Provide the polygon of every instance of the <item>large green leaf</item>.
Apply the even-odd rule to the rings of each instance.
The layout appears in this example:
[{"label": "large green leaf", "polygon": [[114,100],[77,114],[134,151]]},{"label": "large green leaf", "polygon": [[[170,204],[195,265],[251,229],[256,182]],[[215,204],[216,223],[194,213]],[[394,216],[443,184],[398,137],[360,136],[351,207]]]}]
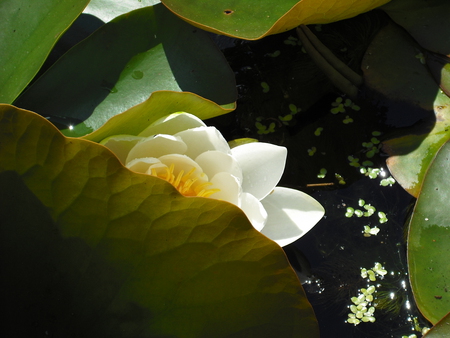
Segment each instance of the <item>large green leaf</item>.
[{"label": "large green leaf", "polygon": [[450,313],[443,318],[422,337],[431,338],[446,338],[450,337]]},{"label": "large green leaf", "polygon": [[56,42],[89,2],[89,0],[41,0],[37,1],[21,0],[1,0],[0,5],[1,18],[0,23],[0,102],[11,103],[21,92],[36,74]]},{"label": "large green leaf", "polygon": [[109,22],[68,52],[16,101],[14,105],[34,111],[57,123],[76,125],[82,122],[89,128],[95,130],[111,117],[147,99],[152,91],[161,90],[190,91],[227,107],[234,107],[236,96],[234,76],[224,57],[212,42],[207,34],[183,22],[159,4],[154,6],[139,9],[123,15]]},{"label": "large green leaf", "polygon": [[450,31],[450,19],[449,21],[450,3],[448,0],[435,0],[431,1],[423,0],[393,0],[381,7],[395,22],[405,28],[420,45],[428,50],[445,55],[450,55],[450,41],[449,37]]},{"label": "large green leaf", "polygon": [[318,330],[314,315],[299,282],[280,247],[256,231],[239,208],[227,203],[210,199],[183,197],[167,182],[150,176],[134,173],[123,167],[108,149],[90,141],[65,137],[53,126],[39,115],[7,105],[0,105],[0,210],[2,215],[1,250],[2,287],[1,292],[3,301],[2,332],[12,336],[36,337],[45,333],[57,337],[246,337],[318,337]]},{"label": "large green leaf", "polygon": [[177,0],[161,0],[169,9],[190,23],[208,31],[249,40],[256,40],[268,35],[284,32],[303,24],[324,24],[350,18],[389,2],[391,0],[329,0],[325,1],[309,0],[280,0],[275,2],[270,0],[195,0],[191,1]]},{"label": "large green leaf", "polygon": [[91,0],[89,4],[83,12],[83,13],[92,15],[100,19],[104,22],[108,22],[116,17],[129,12],[136,9],[154,5],[161,2],[158,0],[123,0],[119,1],[115,0]]},{"label": "large green leaf", "polygon": [[[411,124],[412,116],[416,114],[416,120],[423,119],[422,123],[412,129],[407,134],[403,131],[402,135],[384,142],[384,149],[390,156],[387,162],[390,171],[397,181],[412,195],[417,197],[424,176],[429,164],[437,151],[450,137],[450,99],[440,91],[439,87],[425,65],[420,62],[420,48],[414,40],[399,27],[393,24],[389,24],[379,32],[372,42],[362,62],[362,68],[366,85],[374,91],[390,100],[404,104],[403,112],[404,120]],[[397,125],[402,125],[403,121],[397,121]]]},{"label": "large green leaf", "polygon": [[[111,118],[103,126],[96,126],[95,131],[82,137],[92,141],[99,142],[109,136],[123,134],[137,135],[142,131],[150,124],[160,118],[175,112],[185,112],[193,114],[203,120],[221,115],[230,112],[232,109],[225,109],[216,104],[197,95],[185,92],[158,91],[153,93],[146,101],[131,108],[126,111]],[[75,136],[84,135],[85,133],[83,128],[87,128],[83,123],[74,128],[63,130],[63,133],[68,136]]]},{"label": "large green leaf", "polygon": [[430,321],[435,324],[450,311],[450,270],[448,259],[450,252],[450,213],[449,209],[450,191],[450,152],[450,145],[448,141],[439,151],[427,171],[411,220],[408,241],[408,259],[411,284],[416,302],[423,315]]}]

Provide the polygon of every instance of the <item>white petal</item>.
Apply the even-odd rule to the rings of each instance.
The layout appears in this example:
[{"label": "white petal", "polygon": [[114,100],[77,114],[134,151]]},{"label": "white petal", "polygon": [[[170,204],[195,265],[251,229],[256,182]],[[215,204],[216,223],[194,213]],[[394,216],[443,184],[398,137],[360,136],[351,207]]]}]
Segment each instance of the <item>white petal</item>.
[{"label": "white petal", "polygon": [[211,150],[217,150],[222,152],[229,153],[230,151],[229,145],[220,132],[214,127],[199,127],[194,129],[185,130],[174,135],[175,136],[179,136],[185,142],[188,147],[188,149],[185,154],[193,159],[202,153]]},{"label": "white petal", "polygon": [[195,174],[197,175],[204,174],[201,176],[208,177],[203,172],[201,167],[194,161],[186,155],[174,154],[170,154],[159,157],[160,162],[170,167],[173,163],[175,167],[174,174],[178,174],[178,172],[182,170],[186,173],[195,168]]},{"label": "white petal", "polygon": [[202,126],[206,126],[202,120],[195,116],[188,113],[180,112],[178,113],[174,113],[164,117],[156,121],[139,134],[139,136],[151,136],[157,134],[166,134],[173,135],[181,131],[188,129]]},{"label": "white petal", "polygon": [[203,170],[208,176],[208,177],[212,177],[220,172],[227,172],[236,177],[242,182],[242,171],[237,162],[231,155],[223,152],[217,151],[206,151],[195,158],[195,161],[201,166]]},{"label": "white petal", "polygon": [[276,242],[281,246],[288,245],[304,235],[323,217],[325,211],[321,204],[308,195],[300,191],[288,188],[276,187],[273,192],[261,201],[268,214],[267,223],[261,231],[263,234]]},{"label": "white petal", "polygon": [[238,205],[239,203],[239,197],[241,190],[240,181],[236,177],[229,173],[224,172],[220,172],[212,177],[209,181],[213,184],[207,188],[212,189],[218,189],[221,191],[214,193],[209,197],[212,198],[229,202]]},{"label": "white petal", "polygon": [[256,230],[261,231],[265,224],[268,216],[266,211],[264,207],[258,199],[252,195],[248,193],[242,193],[240,197],[240,204],[239,206],[244,212]]},{"label": "white petal", "polygon": [[250,193],[260,200],[269,194],[278,183],[284,171],[287,154],[287,149],[283,147],[261,142],[253,142],[236,147],[230,150],[232,154],[236,159],[243,172],[243,182],[242,187],[244,192]]},{"label": "white petal", "polygon": [[127,163],[126,167],[131,170],[136,172],[143,173],[147,173],[149,167],[156,164],[160,163],[159,159],[147,157],[149,158],[138,158],[131,161]]},{"label": "white petal", "polygon": [[169,154],[184,154],[187,149],[187,145],[178,137],[162,134],[156,135],[145,138],[136,144],[129,152],[126,161],[127,163],[131,161],[136,158],[153,157],[157,158]]},{"label": "white petal", "polygon": [[143,139],[142,137],[130,135],[117,135],[106,138],[99,143],[108,148],[118,157],[122,164],[126,164],[126,159],[130,150],[140,141]]}]

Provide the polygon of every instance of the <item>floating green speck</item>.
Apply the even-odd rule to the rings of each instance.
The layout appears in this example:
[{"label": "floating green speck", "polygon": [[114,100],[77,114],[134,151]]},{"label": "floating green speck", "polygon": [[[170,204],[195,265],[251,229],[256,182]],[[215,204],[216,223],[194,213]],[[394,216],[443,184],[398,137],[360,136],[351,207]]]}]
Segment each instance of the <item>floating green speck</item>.
[{"label": "floating green speck", "polygon": [[396,182],[394,178],[391,176],[387,178],[380,181],[380,185],[383,186],[392,186]]},{"label": "floating green speck", "polygon": [[360,107],[358,105],[354,104],[352,104],[351,109],[355,111],[359,111],[360,109]]},{"label": "floating green speck", "polygon": [[348,114],[345,119],[343,121],[344,124],[348,124],[353,122],[353,120]]},{"label": "floating green speck", "polygon": [[319,127],[315,130],[314,135],[316,136],[320,136],[322,131],[323,131],[323,127]]},{"label": "floating green speck", "polygon": [[261,82],[261,87],[263,88],[263,92],[265,93],[269,92],[270,88],[268,84],[265,82]]},{"label": "floating green speck", "polygon": [[289,109],[293,115],[301,111],[301,109],[300,108],[296,108],[298,107],[294,104],[289,104]]},{"label": "floating green speck", "polygon": [[315,147],[311,147],[311,148],[306,151],[308,151],[308,155],[311,156],[313,156],[317,150],[317,148]]},{"label": "floating green speck", "polygon": [[289,124],[287,123],[293,119],[293,115],[292,114],[288,114],[284,116],[278,116],[279,120],[284,124],[287,125]]},{"label": "floating green speck", "polygon": [[325,168],[321,168],[320,171],[320,173],[316,176],[319,178],[325,178],[326,174],[327,174],[327,170]]},{"label": "floating green speck", "polygon": [[371,150],[367,152],[366,155],[367,158],[371,158],[375,155],[375,151],[373,150]]},{"label": "floating green speck", "polygon": [[276,51],[272,53],[271,53],[266,54],[270,57],[277,57],[282,53],[278,50],[276,50]]}]

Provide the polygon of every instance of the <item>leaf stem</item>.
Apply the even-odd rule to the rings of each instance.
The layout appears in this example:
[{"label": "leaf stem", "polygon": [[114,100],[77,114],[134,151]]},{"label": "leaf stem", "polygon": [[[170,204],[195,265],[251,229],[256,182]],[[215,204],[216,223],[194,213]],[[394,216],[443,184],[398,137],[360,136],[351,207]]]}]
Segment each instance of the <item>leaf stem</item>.
[{"label": "leaf stem", "polygon": [[309,29],[306,25],[300,25],[296,30],[299,37],[305,49],[318,66],[327,76],[337,88],[352,98],[357,98],[358,88],[363,82],[363,78],[351,69],[339,59],[324,45],[320,41]]}]

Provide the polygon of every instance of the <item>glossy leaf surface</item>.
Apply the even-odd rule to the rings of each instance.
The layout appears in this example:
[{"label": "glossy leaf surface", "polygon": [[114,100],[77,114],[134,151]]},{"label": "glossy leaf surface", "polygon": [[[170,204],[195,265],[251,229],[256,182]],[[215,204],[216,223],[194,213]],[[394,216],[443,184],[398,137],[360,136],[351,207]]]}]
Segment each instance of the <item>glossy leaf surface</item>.
[{"label": "glossy leaf surface", "polygon": [[88,133],[98,128],[111,117],[129,108],[146,100],[153,91],[160,90],[190,91],[227,107],[233,107],[236,96],[234,75],[220,51],[214,45],[207,34],[187,24],[172,14],[161,4],[144,8],[122,15],[102,27],[67,53],[16,101],[15,105],[37,112],[55,122],[66,126],[84,123],[84,133]]},{"label": "glossy leaf surface", "polygon": [[112,20],[116,17],[134,10],[145,7],[154,5],[161,2],[158,0],[123,0],[119,1],[111,0],[91,0],[86,8],[82,13],[89,14],[95,16],[100,19],[104,22],[108,22]]},{"label": "glossy leaf surface", "polygon": [[418,307],[422,313],[431,323],[435,324],[450,311],[450,294],[448,290],[450,283],[450,269],[448,263],[448,258],[450,254],[450,214],[448,206],[450,195],[450,180],[446,179],[450,174],[450,144],[448,141],[439,151],[430,166],[425,177],[411,220],[408,241],[408,260],[411,285]]},{"label": "glossy leaf surface", "polygon": [[88,0],[69,0],[65,1],[53,0],[32,1],[24,0],[1,0],[0,5],[1,18],[0,23],[0,58],[1,62],[0,71],[0,102],[11,103],[34,77],[44,62],[51,49],[63,33],[83,10],[89,2]]},{"label": "glossy leaf surface", "polygon": [[1,292],[9,311],[2,318],[2,332],[18,332],[30,337],[47,332],[51,335],[63,337],[285,337],[318,337],[317,323],[299,282],[280,247],[255,230],[240,209],[230,204],[210,199],[183,197],[167,182],[150,176],[134,173],[123,167],[112,153],[104,147],[86,140],[65,137],[47,121],[38,115],[7,105],[0,105],[0,195],[2,218],[1,271],[7,271],[9,278]]},{"label": "glossy leaf surface", "polygon": [[387,161],[389,169],[399,184],[411,194],[417,198],[426,170],[437,150],[450,138],[450,99],[440,91],[439,87],[425,65],[421,63],[419,55],[420,50],[418,45],[400,28],[391,23],[379,32],[372,42],[362,62],[362,68],[366,85],[380,95],[401,103],[407,102],[407,110],[404,109],[405,120],[410,121],[412,113],[416,115],[418,120],[424,120],[417,128],[413,128],[399,136],[384,142],[384,150],[391,156]]},{"label": "glossy leaf surface", "polygon": [[450,313],[443,318],[424,335],[423,337],[430,338],[446,338],[450,336]]},{"label": "glossy leaf surface", "polygon": [[173,12],[192,24],[212,32],[249,40],[259,39],[265,36],[290,30],[301,24],[323,24],[337,21],[352,17],[377,7],[388,2],[390,0],[330,0],[326,1],[306,0],[299,1],[295,0],[284,0],[275,2],[268,0],[220,0],[216,1],[202,0],[189,1],[177,0],[163,0],[162,2]]},{"label": "glossy leaf surface", "polygon": [[[187,112],[197,116],[202,120],[214,117],[230,112],[232,109],[225,109],[216,104],[197,95],[185,92],[157,91],[152,94],[149,99],[140,104],[133,107],[122,113],[115,116],[110,119],[103,125],[90,134],[84,136],[83,138],[93,141],[98,142],[109,136],[123,134],[137,135],[153,122],[162,117],[177,112]],[[77,127],[71,130],[67,129],[63,131],[67,136],[78,136],[78,132]]]}]

